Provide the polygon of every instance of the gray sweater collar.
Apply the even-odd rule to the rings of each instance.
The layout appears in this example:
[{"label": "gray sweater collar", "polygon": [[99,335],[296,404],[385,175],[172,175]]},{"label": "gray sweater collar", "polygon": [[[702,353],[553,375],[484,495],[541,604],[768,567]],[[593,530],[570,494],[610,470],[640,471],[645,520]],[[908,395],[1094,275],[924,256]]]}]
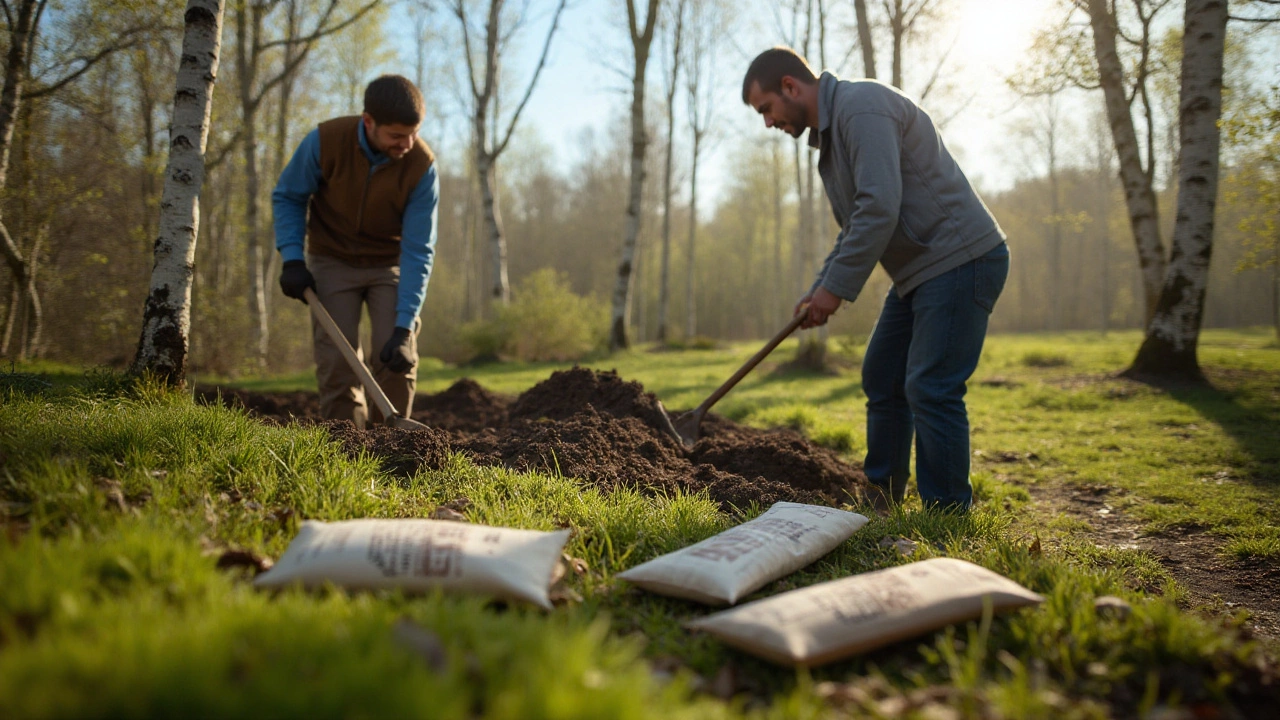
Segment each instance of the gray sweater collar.
[{"label": "gray sweater collar", "polygon": [[818,126],[816,130],[811,129],[808,138],[808,144],[813,148],[821,149],[821,137],[830,127],[832,118],[834,97],[838,80],[832,73],[824,71],[819,78],[818,105]]}]

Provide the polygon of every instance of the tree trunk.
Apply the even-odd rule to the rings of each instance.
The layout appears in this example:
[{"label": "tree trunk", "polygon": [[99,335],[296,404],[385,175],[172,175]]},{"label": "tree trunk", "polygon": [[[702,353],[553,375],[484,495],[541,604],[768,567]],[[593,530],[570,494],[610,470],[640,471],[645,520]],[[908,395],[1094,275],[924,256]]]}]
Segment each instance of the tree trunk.
[{"label": "tree trunk", "polygon": [[771,164],[773,184],[773,263],[770,304],[770,313],[766,321],[766,325],[773,323],[773,313],[781,312],[783,304],[784,263],[783,259],[782,206],[782,171],[780,153],[780,141],[775,137],[771,142]]},{"label": "tree trunk", "polygon": [[15,279],[11,288],[9,304],[7,310],[3,333],[0,337],[0,356],[8,356],[11,341],[23,303],[23,286]]},{"label": "tree trunk", "polygon": [[686,0],[680,0],[676,9],[675,25],[672,31],[672,64],[666,92],[666,131],[667,145],[665,151],[663,189],[663,219],[657,337],[658,343],[665,343],[669,338],[668,323],[669,319],[672,191],[675,115],[674,98],[677,92],[683,35],[684,11]]},{"label": "tree trunk", "polygon": [[635,0],[627,0],[629,26],[634,54],[633,87],[633,100],[631,110],[631,131],[632,149],[630,167],[630,187],[624,238],[611,305],[611,320],[609,332],[609,346],[612,351],[629,347],[627,329],[627,311],[631,289],[631,278],[636,244],[640,229],[647,139],[644,121],[645,77],[650,48],[656,24],[656,18],[660,0],[648,0],[645,25],[639,28],[635,12]]},{"label": "tree trunk", "polygon": [[858,33],[859,43],[861,50],[865,77],[873,80],[877,77],[876,73],[874,49],[870,25],[865,0],[854,0],[854,4]]},{"label": "tree trunk", "polygon": [[199,217],[199,197],[204,177],[204,153],[207,141],[213,88],[218,67],[222,21],[224,6],[223,0],[189,0],[184,17],[185,27],[180,66],[176,84],[169,157],[160,209],[159,235],[155,245],[155,260],[138,348],[132,368],[134,373],[151,372],[173,386],[185,385],[190,339],[191,292]]},{"label": "tree trunk", "polygon": [[1218,124],[1221,116],[1225,41],[1228,12],[1226,0],[1186,0],[1184,12],[1183,54],[1179,115],[1180,158],[1177,210],[1169,268],[1154,316],[1133,365],[1125,372],[1130,375],[1175,380],[1203,380],[1203,375],[1198,364],[1197,350],[1212,251],[1216,201],[1218,190],[1220,135]]},{"label": "tree trunk", "polygon": [[477,153],[476,161],[482,199],[482,208],[487,241],[490,252],[490,301],[507,304],[510,299],[510,289],[508,275],[507,246],[498,203],[496,171],[496,159],[480,149]]},{"label": "tree trunk", "polygon": [[1049,259],[1049,278],[1048,287],[1050,302],[1048,330],[1059,331],[1063,329],[1063,307],[1064,299],[1062,291],[1062,224],[1060,194],[1060,186],[1057,162],[1057,109],[1054,103],[1056,99],[1052,94],[1049,98],[1046,145],[1048,164],[1048,175],[1050,190],[1050,214],[1051,212]]},{"label": "tree trunk", "polygon": [[1276,237],[1273,241],[1272,288],[1272,310],[1273,324],[1277,340],[1280,340],[1280,237]]},{"label": "tree trunk", "polygon": [[693,141],[693,149],[691,173],[690,212],[688,240],[686,254],[687,275],[686,280],[686,311],[685,336],[687,340],[691,340],[696,336],[697,330],[696,297],[696,255],[698,220],[697,197],[697,175],[699,160],[701,139],[695,129]]},{"label": "tree trunk", "polygon": [[[10,27],[3,88],[0,92],[0,193],[6,189],[14,132],[21,98],[27,77],[30,51],[38,20],[38,2],[34,0],[23,0],[13,9],[13,21]],[[2,351],[8,354],[13,327],[21,317],[18,304],[40,303],[31,278],[34,258],[25,258],[0,215],[0,244],[13,277],[15,286],[28,299],[11,307],[11,320],[7,324]],[[20,352],[24,347],[20,341]]]},{"label": "tree trunk", "polygon": [[660,280],[657,337],[658,343],[665,343],[668,339],[668,320],[669,312],[672,186],[674,143],[674,81],[668,94],[667,113],[667,144],[664,161],[663,214]]},{"label": "tree trunk", "polygon": [[890,25],[892,37],[892,50],[891,83],[894,87],[901,89],[903,84],[902,53],[902,47],[906,30],[904,18],[904,13],[901,0],[895,0],[895,10],[890,19]]},{"label": "tree trunk", "polygon": [[1165,273],[1164,249],[1159,230],[1157,202],[1149,174],[1143,169],[1136,133],[1124,84],[1124,70],[1116,47],[1117,25],[1106,0],[1087,0],[1100,82],[1103,90],[1108,118],[1120,166],[1120,171],[1130,223],[1136,246],[1144,289],[1146,318],[1149,324],[1154,315]]}]

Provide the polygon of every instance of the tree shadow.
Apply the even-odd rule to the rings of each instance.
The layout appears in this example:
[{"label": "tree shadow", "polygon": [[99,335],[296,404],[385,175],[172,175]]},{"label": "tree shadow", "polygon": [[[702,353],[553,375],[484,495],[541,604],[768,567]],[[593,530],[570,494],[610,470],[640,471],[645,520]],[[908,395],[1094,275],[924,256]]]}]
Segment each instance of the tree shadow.
[{"label": "tree shadow", "polygon": [[1201,382],[1155,382],[1148,378],[1125,378],[1160,392],[1192,408],[1204,418],[1214,423],[1234,440],[1255,465],[1246,479],[1254,484],[1269,487],[1280,487],[1280,372],[1257,369],[1250,370],[1209,366],[1203,368],[1205,379]]}]

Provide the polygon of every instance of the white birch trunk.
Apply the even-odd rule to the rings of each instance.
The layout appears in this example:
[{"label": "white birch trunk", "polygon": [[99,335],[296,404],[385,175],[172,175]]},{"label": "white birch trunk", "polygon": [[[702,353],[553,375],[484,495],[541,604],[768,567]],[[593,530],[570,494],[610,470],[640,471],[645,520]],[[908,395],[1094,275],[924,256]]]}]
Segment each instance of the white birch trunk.
[{"label": "white birch trunk", "polygon": [[624,238],[614,291],[612,295],[609,340],[610,351],[629,347],[627,325],[632,273],[637,239],[639,235],[642,209],[642,194],[645,171],[645,159],[648,141],[644,121],[645,77],[650,48],[655,30],[657,10],[662,0],[648,0],[645,24],[641,27],[637,21],[634,0],[627,0],[629,27],[634,54],[633,97],[631,112],[631,131],[632,147],[630,171],[630,187]]},{"label": "white birch trunk", "polygon": [[155,261],[138,349],[132,368],[133,372],[152,372],[173,386],[185,385],[190,337],[190,305],[199,214],[199,197],[204,177],[204,154],[208,135],[212,96],[218,65],[224,0],[189,0],[184,17],[185,27],[181,58],[176,85],[169,157],[160,208],[159,233],[155,246]]},{"label": "white birch trunk", "polygon": [[1180,153],[1177,211],[1169,266],[1156,311],[1133,365],[1127,372],[1134,375],[1196,380],[1203,378],[1196,355],[1212,252],[1216,201],[1218,192],[1220,137],[1218,123],[1221,118],[1225,39],[1229,8],[1226,0],[1186,0],[1184,14],[1183,55],[1179,113],[1180,125]]},{"label": "white birch trunk", "polygon": [[671,245],[671,219],[674,143],[675,115],[674,99],[676,94],[681,63],[681,51],[686,0],[679,0],[675,13],[675,22],[672,32],[672,48],[671,65],[666,92],[666,131],[667,145],[665,151],[663,188],[663,215],[661,261],[657,335],[658,342],[665,343],[669,338],[670,265]]},{"label": "white birch trunk", "polygon": [[1106,109],[1120,168],[1120,172],[1130,223],[1136,246],[1145,295],[1145,318],[1149,321],[1154,315],[1165,273],[1164,247],[1160,236],[1156,198],[1149,175],[1143,170],[1137,137],[1124,84],[1124,71],[1116,46],[1117,25],[1106,0],[1087,0],[1100,82],[1104,93]]},{"label": "white birch trunk", "polygon": [[510,289],[508,271],[507,244],[503,230],[497,195],[496,160],[482,150],[477,153],[477,172],[479,179],[482,198],[482,207],[487,243],[490,250],[490,301],[506,305],[510,299]]},{"label": "white birch trunk", "polygon": [[[697,330],[696,293],[695,295],[697,232],[698,225],[697,190],[698,170],[701,140],[700,135],[695,127],[694,131],[691,173],[690,212],[688,238],[686,257],[686,303],[685,338],[690,341],[696,336]],[[696,102],[696,96],[691,101]]]}]

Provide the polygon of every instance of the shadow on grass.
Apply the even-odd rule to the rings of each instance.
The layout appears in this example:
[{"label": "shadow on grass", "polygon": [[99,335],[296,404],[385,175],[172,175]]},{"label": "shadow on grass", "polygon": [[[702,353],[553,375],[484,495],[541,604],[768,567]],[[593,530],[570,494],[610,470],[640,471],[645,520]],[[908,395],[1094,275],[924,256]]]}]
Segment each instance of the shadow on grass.
[{"label": "shadow on grass", "polygon": [[1256,465],[1247,480],[1254,484],[1271,488],[1280,486],[1280,446],[1276,428],[1280,426],[1280,372],[1259,369],[1247,370],[1204,367],[1209,382],[1205,384],[1174,384],[1154,387],[1167,393],[1172,398],[1192,408],[1203,417],[1217,425],[1234,440]]}]

